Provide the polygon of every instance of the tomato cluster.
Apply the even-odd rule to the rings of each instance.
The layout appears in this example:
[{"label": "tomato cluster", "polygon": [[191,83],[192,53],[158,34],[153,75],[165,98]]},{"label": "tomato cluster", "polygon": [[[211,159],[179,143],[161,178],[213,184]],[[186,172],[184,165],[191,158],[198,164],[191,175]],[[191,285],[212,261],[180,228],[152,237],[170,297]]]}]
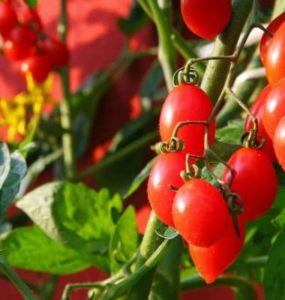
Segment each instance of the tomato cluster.
[{"label": "tomato cluster", "polygon": [[283,13],[273,20],[269,25],[261,40],[260,47],[260,56],[265,68],[267,77],[269,84],[262,92],[258,100],[254,104],[260,102],[259,113],[259,127],[260,133],[266,138],[266,151],[275,162],[277,157],[277,159],[283,169],[285,170],[285,99],[284,91],[285,85],[285,66],[284,62],[285,52],[285,13]]},{"label": "tomato cluster", "polygon": [[57,37],[48,36],[44,31],[42,22],[36,10],[26,6],[24,6],[16,10],[11,1],[7,1],[5,2],[0,2],[0,32],[3,42],[3,48],[2,50],[5,57],[16,64],[19,68],[21,73],[25,75],[28,71],[31,73],[35,81],[42,83],[47,77],[50,72],[55,69],[66,66],[68,64],[69,56],[68,50],[65,44],[60,41]]},{"label": "tomato cluster", "polygon": [[[182,83],[177,86],[169,93],[162,107],[159,123],[160,136],[163,141],[162,146],[162,151],[151,171],[148,182],[148,197],[152,208],[161,221],[177,230],[189,245],[190,254],[195,265],[207,283],[213,282],[237,257],[243,246],[245,234],[245,221],[250,221],[264,214],[271,206],[275,198],[277,190],[277,178],[271,161],[267,155],[268,147],[263,149],[256,149],[254,145],[243,147],[233,153],[228,162],[220,179],[224,184],[215,186],[201,178],[197,178],[193,169],[195,161],[199,158],[203,159],[206,155],[206,148],[213,144],[215,133],[215,120],[211,115],[213,109],[210,99],[200,88],[193,84]],[[251,131],[251,123],[248,119],[246,123],[247,130]],[[268,90],[267,88],[260,98],[262,102]],[[259,117],[258,104],[253,111]],[[239,212],[233,208],[240,205]],[[257,140],[256,147],[260,144]],[[265,130],[261,126],[259,130]],[[223,249],[227,249],[226,253]]]}]

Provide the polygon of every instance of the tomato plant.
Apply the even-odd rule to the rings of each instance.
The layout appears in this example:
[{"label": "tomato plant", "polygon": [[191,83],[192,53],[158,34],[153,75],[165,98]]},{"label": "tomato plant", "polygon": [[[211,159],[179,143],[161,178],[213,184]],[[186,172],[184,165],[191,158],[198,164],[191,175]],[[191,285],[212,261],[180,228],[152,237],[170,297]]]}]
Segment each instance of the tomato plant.
[{"label": "tomato plant", "polygon": [[[259,5],[253,0],[214,1],[122,0],[118,6],[111,1],[91,1],[5,0],[0,3],[0,31],[2,46],[0,85],[0,174],[0,273],[1,299],[53,300],[90,299],[114,300],[123,298],[136,300],[159,299],[252,299],[279,300],[285,298],[284,289],[284,144],[283,78],[273,84],[270,73],[278,79],[283,60],[282,40],[284,0]],[[261,24],[270,23],[267,32],[262,38],[252,29],[265,30]],[[215,285],[222,285],[228,293],[216,294]],[[267,70],[266,76],[258,56],[258,49]],[[274,65],[269,64],[277,48]],[[183,22],[198,36],[189,33]]]}]

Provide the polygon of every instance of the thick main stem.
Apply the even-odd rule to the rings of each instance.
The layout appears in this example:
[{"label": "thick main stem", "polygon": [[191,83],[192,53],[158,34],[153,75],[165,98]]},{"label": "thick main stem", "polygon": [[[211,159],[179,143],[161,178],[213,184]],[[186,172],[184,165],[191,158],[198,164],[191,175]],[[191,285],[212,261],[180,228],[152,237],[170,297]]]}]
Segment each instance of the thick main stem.
[{"label": "thick main stem", "polygon": [[[60,71],[63,98],[60,106],[61,116],[61,125],[64,132],[62,136],[63,153],[65,170],[65,174],[67,179],[73,179],[76,173],[75,157],[74,150],[74,145],[72,127],[72,120],[70,103],[69,80],[69,69],[66,67]],[[63,42],[66,43],[67,37],[68,22],[67,17],[67,0],[61,0],[61,17],[60,22],[58,27],[58,31],[60,35]]]},{"label": "thick main stem", "polygon": [[[253,0],[234,0],[232,6],[232,15],[231,20],[225,31],[216,39],[214,48],[213,52],[211,56],[224,56],[231,55],[234,51],[237,45],[239,38],[241,32],[248,17],[251,10],[253,4]],[[229,71],[230,65],[230,61],[224,60],[213,61],[208,62],[205,74],[204,75],[201,86],[203,90],[207,93],[211,100],[215,103],[218,99],[224,87],[225,81],[227,77]]]}]

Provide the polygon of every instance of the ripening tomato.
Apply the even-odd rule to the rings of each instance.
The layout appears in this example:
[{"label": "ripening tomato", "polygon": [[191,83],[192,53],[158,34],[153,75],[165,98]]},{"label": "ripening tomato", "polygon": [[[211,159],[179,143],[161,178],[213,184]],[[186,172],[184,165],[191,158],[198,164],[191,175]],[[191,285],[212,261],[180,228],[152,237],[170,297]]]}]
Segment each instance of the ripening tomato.
[{"label": "ripening tomato", "polygon": [[174,197],[176,193],[171,187],[179,188],[184,183],[179,173],[185,169],[185,156],[181,153],[166,153],[160,155],[157,160],[151,171],[148,181],[148,185],[147,189],[149,202],[153,210],[159,219],[166,224],[170,226],[174,227],[173,219],[172,214],[172,206]]},{"label": "ripening tomato", "polygon": [[58,68],[63,67],[67,65],[69,60],[69,52],[66,45],[61,41],[57,38],[51,37],[47,37],[47,38],[43,40],[41,45],[42,49],[50,63],[53,69],[54,68]]},{"label": "ripening tomato", "polygon": [[270,84],[272,85],[276,83],[281,79],[285,77],[285,59],[284,61],[285,53],[285,22],[283,22],[275,33],[267,50],[267,54],[265,60],[265,64],[266,75]]},{"label": "ripening tomato", "polygon": [[[275,198],[277,191],[277,177],[272,164],[268,157],[261,151],[257,149],[245,148],[240,148],[239,150],[235,151],[228,161],[228,165],[233,169],[234,173],[231,189],[234,192],[240,195],[243,205],[244,212],[243,214],[244,220],[249,221],[258,217],[265,213],[271,206]],[[222,176],[222,180],[230,183],[231,175],[230,169],[226,168]]]},{"label": "ripening tomato", "polygon": [[172,213],[175,227],[184,239],[188,242],[194,245],[204,247],[209,247],[219,239],[225,232],[230,223],[231,219],[226,202],[222,195],[218,190],[218,189],[205,180],[199,179],[191,179],[185,183],[178,191],[174,199]]},{"label": "ripening tomato", "polygon": [[16,26],[17,22],[17,16],[15,11],[14,8],[11,3],[7,2],[0,2],[0,34],[4,36],[4,37],[8,34],[9,34],[12,29]]},{"label": "ripening tomato", "polygon": [[37,38],[35,32],[30,29],[29,27],[25,26],[18,26],[13,28],[6,40],[4,41],[3,48],[4,55],[9,59],[12,60],[20,60],[28,56],[31,49],[36,41]]},{"label": "ripening tomato", "polygon": [[285,115],[279,122],[275,131],[273,142],[274,144],[274,148],[278,161],[280,164],[283,170],[285,170]]},{"label": "ripening tomato", "polygon": [[[265,140],[265,142],[261,150],[262,151],[275,163],[276,159],[275,153],[273,147],[273,143],[267,132],[264,127],[263,121],[264,115],[264,106],[266,99],[267,96],[271,89],[270,85],[267,85],[261,92],[256,99],[250,109],[250,111],[254,114],[257,119],[258,123],[258,135],[261,135]],[[253,124],[251,118],[248,116],[245,121],[245,125],[244,127],[245,131],[248,131],[253,128]]]},{"label": "ripening tomato", "polygon": [[220,275],[231,265],[241,252],[244,243],[245,235],[245,226],[243,221],[241,217],[239,217],[239,224],[240,238],[236,233],[232,222],[228,227],[227,230],[223,236],[215,243],[209,247],[199,247],[189,244],[189,249],[190,255],[196,268],[207,284],[214,282],[217,278]]},{"label": "ripening tomato", "polygon": [[285,114],[285,78],[284,78],[274,85],[269,92],[266,97],[264,105],[264,108],[263,123],[266,130],[271,139],[273,139],[275,130],[279,121]]},{"label": "ripening tomato", "polygon": [[[181,84],[173,89],[168,95],[162,107],[159,123],[160,135],[162,141],[170,141],[174,129],[177,124],[182,121],[207,121],[212,110],[212,105],[210,100],[203,90],[196,86],[191,84]],[[179,129],[178,136],[185,144],[185,148],[184,151],[193,154],[200,155],[204,155],[204,142],[205,126],[192,124],[190,125],[186,125]],[[210,144],[214,141],[215,127],[215,120],[213,120],[210,125],[209,136],[209,142]]]},{"label": "ripening tomato", "polygon": [[44,55],[37,54],[31,56],[24,60],[21,64],[21,71],[24,75],[29,72],[32,74],[34,80],[39,83],[42,83],[46,80],[51,69],[50,65],[47,59]]},{"label": "ripening tomato", "polygon": [[203,1],[199,0],[181,0],[181,11],[183,19],[188,28],[194,33],[200,37],[210,40],[215,37],[224,30],[230,19],[231,13],[231,0],[218,0],[220,1],[206,0]]},{"label": "ripening tomato", "polygon": [[[267,55],[268,49],[272,41],[272,37],[270,36],[266,33],[264,33],[261,39],[259,48],[260,56],[261,59],[263,64],[265,64]],[[276,18],[268,25],[267,29],[273,36],[277,30],[278,30],[280,26],[285,20],[285,13],[283,13]]]}]

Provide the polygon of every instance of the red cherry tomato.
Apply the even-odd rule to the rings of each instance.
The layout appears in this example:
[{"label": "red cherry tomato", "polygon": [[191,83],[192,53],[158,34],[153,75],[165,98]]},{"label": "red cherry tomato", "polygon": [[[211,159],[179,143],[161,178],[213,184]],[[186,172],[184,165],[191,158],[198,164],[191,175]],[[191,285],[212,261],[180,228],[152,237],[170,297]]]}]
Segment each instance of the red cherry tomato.
[{"label": "red cherry tomato", "polygon": [[266,130],[271,139],[273,139],[275,130],[279,121],[285,114],[285,78],[284,78],[274,85],[271,89],[266,97],[264,105],[264,110],[263,123]]},{"label": "red cherry tomato", "polygon": [[[256,116],[258,123],[258,134],[262,136],[265,140],[265,144],[261,150],[262,151],[275,163],[276,159],[275,153],[273,147],[273,143],[267,132],[264,127],[263,121],[264,115],[264,106],[266,99],[267,96],[271,89],[271,88],[268,84],[261,92],[256,99],[250,109],[251,112]],[[244,126],[245,131],[248,131],[253,128],[253,124],[249,115],[245,121],[245,128]]]},{"label": "red cherry tomato", "polygon": [[37,38],[35,32],[26,26],[20,26],[18,27],[14,27],[14,29],[10,32],[9,36],[5,41],[3,46],[3,50],[4,54],[8,59],[13,60],[19,60],[24,58],[28,56],[31,49],[36,41]]},{"label": "red cherry tomato", "polygon": [[283,170],[285,170],[285,117],[283,117],[279,122],[275,131],[274,139],[273,140],[275,152],[278,160]]},{"label": "red cherry tomato", "polygon": [[[272,41],[272,37],[266,33],[264,33],[261,39],[259,49],[260,53],[260,57],[263,63],[264,65],[265,63],[268,50],[268,49]],[[276,18],[268,25],[267,29],[273,36],[277,30],[278,30],[280,26],[285,20],[285,13],[283,13]]]},{"label": "red cherry tomato", "polygon": [[[232,191],[240,195],[243,203],[244,213],[243,212],[244,220],[249,221],[254,219],[264,214],[271,206],[275,198],[277,191],[277,176],[270,160],[262,151],[256,149],[246,148],[242,148],[233,153],[228,162],[228,165],[234,170],[234,175],[231,187]],[[229,182],[231,178],[231,174],[228,168],[226,168],[222,176],[222,181]]]},{"label": "red cherry tomato", "polygon": [[210,40],[217,36],[220,32],[221,33],[228,23],[231,15],[231,0],[221,0],[217,1],[207,0],[202,1],[200,0],[181,0],[181,11],[183,19],[188,28],[194,33],[202,38]]},{"label": "red cherry tomato", "polygon": [[38,54],[39,55],[34,55],[29,57],[22,62],[21,67],[21,71],[24,75],[28,73],[29,71],[32,75],[34,80],[39,83],[42,83],[46,80],[51,69],[50,65],[46,57]]},{"label": "red cherry tomato", "polygon": [[43,28],[43,25],[40,17],[38,14],[36,9],[33,9],[27,6],[23,6],[21,10],[19,12],[19,19],[20,23],[27,26],[36,32],[40,32]]},{"label": "red cherry tomato", "polygon": [[241,219],[239,216],[239,223],[240,237],[238,237],[235,231],[233,224],[229,225],[224,235],[215,243],[209,247],[199,247],[189,244],[189,249],[190,255],[196,268],[207,284],[214,282],[217,278],[220,275],[231,265],[238,256],[242,248],[244,243],[245,233],[245,228],[244,223]]},{"label": "red cherry tomato", "polygon": [[[161,140],[164,141],[170,141],[174,129],[178,122],[190,120],[191,121],[207,121],[212,110],[212,105],[209,98],[202,89],[194,85],[188,84],[181,84],[173,89],[169,94],[164,102],[160,116],[159,125]],[[201,125],[192,125],[186,125],[181,128],[178,133],[178,137],[185,143],[185,152],[198,155],[204,155],[204,142],[205,126]],[[214,139],[215,127],[215,120],[213,120],[210,125],[209,136],[209,142],[212,143]]]},{"label": "red cherry tomato", "polygon": [[7,2],[0,2],[0,34],[3,34],[1,35],[6,36],[12,29],[17,23],[17,17],[14,8],[11,3]]},{"label": "red cherry tomato", "polygon": [[43,51],[46,55],[52,67],[52,68],[56,68],[63,67],[67,65],[69,60],[69,52],[66,46],[63,42],[56,38],[51,37],[47,37],[42,43],[42,47]]},{"label": "red cherry tomato", "polygon": [[175,227],[186,241],[194,245],[202,247],[209,247],[219,239],[225,233],[230,222],[230,215],[228,211],[227,205],[225,200],[217,188],[206,181],[199,179],[193,179],[186,182],[178,191],[174,199],[172,213]]},{"label": "red cherry tomato", "polygon": [[185,169],[185,156],[181,153],[166,153],[159,156],[154,166],[151,171],[148,181],[148,185],[147,189],[148,193],[148,198],[152,208],[156,214],[159,219],[166,224],[170,226],[174,227],[172,215],[172,206],[174,197],[176,193],[171,187],[179,188],[184,183],[180,176],[180,172]]},{"label": "red cherry tomato", "polygon": [[285,53],[285,22],[283,22],[278,29],[274,35],[268,48],[266,57],[265,62],[265,68],[267,77],[270,84],[272,85],[276,83],[281,79],[285,77],[285,59],[284,61]]}]

